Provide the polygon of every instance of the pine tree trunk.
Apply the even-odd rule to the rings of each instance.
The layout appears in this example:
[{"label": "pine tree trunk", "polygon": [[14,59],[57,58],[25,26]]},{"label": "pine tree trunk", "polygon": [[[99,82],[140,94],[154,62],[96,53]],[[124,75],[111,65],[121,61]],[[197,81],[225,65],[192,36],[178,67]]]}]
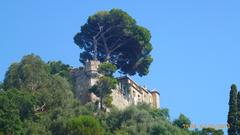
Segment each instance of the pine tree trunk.
[{"label": "pine tree trunk", "polygon": [[103,110],[103,97],[101,95],[100,100],[100,109]]},{"label": "pine tree trunk", "polygon": [[106,62],[109,62],[110,58],[110,53],[107,53],[106,56]]}]

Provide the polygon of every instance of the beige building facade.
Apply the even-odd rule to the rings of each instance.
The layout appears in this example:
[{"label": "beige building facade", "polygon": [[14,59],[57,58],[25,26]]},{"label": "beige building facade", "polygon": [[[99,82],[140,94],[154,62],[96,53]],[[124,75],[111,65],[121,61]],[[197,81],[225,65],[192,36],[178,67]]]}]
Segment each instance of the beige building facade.
[{"label": "beige building facade", "polygon": [[[112,104],[116,106],[117,108],[122,109],[126,108],[128,106],[133,104],[135,105],[143,102],[149,104],[154,107],[156,108],[160,108],[160,95],[158,91],[154,89],[155,90],[149,90],[145,87],[142,87],[132,80],[130,77],[126,76],[121,76],[123,77],[118,77],[118,82],[117,86],[115,90],[112,90],[112,94],[111,95],[113,98]],[[94,101],[98,100],[98,96],[97,98],[93,93],[89,93],[89,88],[91,88],[98,80],[98,79],[101,75],[97,73],[97,69],[100,62],[98,61],[87,61],[84,67],[80,67],[79,69],[73,69],[72,74],[75,79],[75,89],[77,98],[83,103]]]}]

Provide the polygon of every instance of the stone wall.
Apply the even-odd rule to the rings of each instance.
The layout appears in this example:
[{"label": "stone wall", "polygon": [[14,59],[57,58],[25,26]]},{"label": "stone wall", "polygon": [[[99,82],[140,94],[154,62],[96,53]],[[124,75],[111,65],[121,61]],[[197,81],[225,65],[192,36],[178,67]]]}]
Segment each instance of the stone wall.
[{"label": "stone wall", "polygon": [[80,103],[85,103],[89,101],[89,96],[88,94],[89,84],[90,86],[89,81],[90,77],[85,73],[83,68],[78,68],[80,69],[74,69],[74,71],[72,71],[72,75],[74,76],[75,80],[75,94],[77,98],[82,102]]},{"label": "stone wall", "polygon": [[[137,104],[141,102],[144,102],[149,104],[157,108],[158,108],[160,107],[159,102],[159,93],[157,92],[150,93],[147,89],[140,86],[128,77],[126,76],[124,77],[117,78],[119,79],[119,83],[117,86],[116,90],[113,90],[111,95],[113,98],[112,104],[118,108],[123,109],[132,104],[136,105]],[[72,74],[75,79],[75,86],[76,96],[80,101],[80,102],[84,104],[88,102],[94,102],[98,100],[100,99],[94,95],[95,94],[89,92],[89,88],[90,88],[96,83],[98,79],[101,75],[97,72],[98,65],[101,64],[97,61],[87,61],[85,66],[80,68],[72,70]]]},{"label": "stone wall", "polygon": [[160,97],[158,92],[156,91],[154,91],[151,93],[153,101],[152,103],[154,107],[155,105],[156,108],[160,108]]},{"label": "stone wall", "polygon": [[111,95],[113,99],[112,104],[113,105],[117,107],[119,109],[123,109],[131,105],[132,103],[133,105],[133,101],[130,97],[126,96],[122,96],[124,95],[118,90],[113,90]]}]

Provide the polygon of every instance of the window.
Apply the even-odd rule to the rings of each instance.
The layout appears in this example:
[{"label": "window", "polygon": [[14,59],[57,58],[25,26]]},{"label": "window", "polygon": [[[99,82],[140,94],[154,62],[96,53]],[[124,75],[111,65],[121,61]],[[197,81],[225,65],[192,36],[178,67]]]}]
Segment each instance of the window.
[{"label": "window", "polygon": [[141,97],[142,96],[138,95],[138,101],[141,101]]},{"label": "window", "polygon": [[135,91],[133,89],[133,95],[135,98],[136,94]]}]

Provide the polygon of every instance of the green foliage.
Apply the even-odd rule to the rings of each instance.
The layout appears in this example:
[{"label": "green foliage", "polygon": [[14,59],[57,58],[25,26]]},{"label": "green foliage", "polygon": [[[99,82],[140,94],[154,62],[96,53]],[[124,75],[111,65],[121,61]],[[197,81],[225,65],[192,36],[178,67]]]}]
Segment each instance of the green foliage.
[{"label": "green foliage", "polygon": [[236,135],[237,133],[237,88],[235,84],[234,84],[232,85],[231,86],[230,94],[229,105],[228,120],[228,122],[227,120],[229,126],[228,130],[228,134],[231,135]]},{"label": "green foliage", "polygon": [[105,106],[106,104],[106,107],[111,108],[109,107],[113,107],[112,106],[113,97],[109,95],[105,97],[104,101],[103,102]]},{"label": "green foliage", "polygon": [[67,133],[70,135],[96,135],[96,134],[100,135],[104,135],[104,131],[100,124],[100,122],[93,117],[91,116],[83,115],[78,117],[72,118],[71,118],[67,124]]},{"label": "green foliage", "polygon": [[169,110],[167,108],[163,108],[161,109],[152,109],[151,114],[153,117],[161,117],[167,120],[170,120]]},{"label": "green foliage", "polygon": [[19,78],[18,67],[19,69],[19,64],[17,63],[13,63],[8,69],[8,71],[6,72],[3,85],[5,89],[9,89],[18,87],[19,89],[20,85],[20,79],[16,79]]},{"label": "green foliage", "polygon": [[103,62],[107,61],[117,66],[117,69],[119,69],[126,74],[133,75],[137,73],[141,76],[147,75],[149,71],[149,67],[153,60],[150,54],[152,50],[152,46],[150,42],[151,36],[150,32],[145,28],[141,26],[137,25],[136,21],[130,16],[125,12],[119,9],[113,9],[109,11],[103,11],[99,12],[94,15],[89,17],[86,24],[81,27],[81,31],[74,36],[74,42],[83,50],[80,56],[80,61],[84,64],[86,60],[98,59],[99,61]]},{"label": "green foliage", "polygon": [[111,93],[111,90],[116,88],[117,80],[113,78],[106,76],[102,76],[104,77],[100,77],[98,83],[97,81],[98,91],[95,92],[98,96],[103,97],[105,97]]},{"label": "green foliage", "polygon": [[72,69],[72,67],[70,65],[62,63],[61,61],[50,61],[46,64],[48,64],[50,68],[50,74],[54,75],[58,75],[64,78],[68,81],[69,81],[70,84],[73,85],[74,81],[70,73]]},{"label": "green foliage", "polygon": [[107,97],[112,93],[112,89],[115,89],[116,88],[117,80],[115,78],[108,76],[103,76],[101,77],[100,77],[96,84],[91,88],[90,87],[89,91],[94,93],[94,94],[100,98],[100,104],[102,110],[103,108],[103,100]]},{"label": "green foliage", "polygon": [[[41,129],[46,129],[46,133],[51,130],[55,130],[51,127],[54,127],[55,121],[61,121],[58,119],[78,115],[81,113],[80,104],[75,102],[80,102],[74,99],[70,83],[65,76],[67,73],[66,68],[61,68],[60,71],[56,68],[59,63],[53,64],[54,62],[47,64],[42,61],[40,57],[31,54],[31,55],[24,56],[21,62],[12,64],[6,74],[6,78],[4,80],[4,85],[7,91],[10,91],[9,88],[19,88],[18,92],[19,91],[26,93],[33,95],[36,100],[36,104],[34,104],[34,112],[30,109],[26,109],[29,105],[24,103],[26,102],[19,99],[19,103],[24,104],[15,106],[21,106],[22,109],[16,110],[16,122],[18,119],[18,115],[20,118],[20,123],[29,116],[29,119],[33,119],[33,125],[31,130],[28,130],[29,134],[39,131],[34,125],[41,124]],[[21,95],[16,95],[16,94],[12,97],[21,97]],[[27,94],[26,94],[23,99],[28,98]],[[3,113],[6,115],[11,115],[11,113]],[[66,74],[61,74],[64,69]],[[64,67],[63,64],[59,67]],[[14,107],[8,107],[13,109]]]},{"label": "green foliage", "polygon": [[[0,114],[0,127],[1,131],[5,134],[19,134],[21,133],[23,129],[22,125],[22,121],[20,119],[19,113],[19,109],[18,109],[16,104],[10,102],[12,101],[6,96],[1,94],[0,101],[1,101]],[[10,118],[12,119],[9,119]]]},{"label": "green foliage", "polygon": [[186,115],[180,114],[179,118],[173,121],[173,125],[175,125],[181,128],[186,129],[190,127],[191,123],[191,121],[189,120],[190,119],[185,116]]},{"label": "green foliage", "polygon": [[35,91],[39,90],[42,86],[48,82],[48,77],[49,69],[47,65],[40,59],[40,57],[33,54],[31,54],[23,57],[20,63],[13,63],[9,68],[5,76],[4,83],[5,89],[12,89],[10,88],[22,89],[26,90]]},{"label": "green foliage", "polygon": [[202,130],[200,130],[197,128],[195,129],[190,132],[191,134],[192,135],[202,135]]},{"label": "green foliage", "polygon": [[37,97],[38,97],[39,104],[46,104],[46,107],[49,109],[57,107],[68,107],[69,103],[69,101],[70,103],[72,98],[73,100],[73,94],[71,90],[71,88],[69,84],[66,79],[63,78],[57,75],[55,75],[50,78],[48,83],[47,83],[45,88],[41,89],[41,91],[37,93]]},{"label": "green foliage", "polygon": [[51,132],[47,129],[46,128],[44,125],[44,124],[39,123],[28,120],[28,121],[25,122],[24,125],[26,128],[24,132],[24,135],[51,135]]},{"label": "green foliage", "polygon": [[65,64],[60,61],[50,61],[47,63],[50,67],[50,73],[53,74],[57,74],[63,77],[68,78],[70,77],[69,72],[71,71],[72,67],[69,65]]},{"label": "green foliage", "polygon": [[0,83],[0,91],[3,91],[4,87],[3,83],[1,81]]},{"label": "green foliage", "polygon": [[32,54],[24,56],[20,63],[16,63],[12,64],[6,74],[6,77],[4,81],[4,85],[6,89],[13,88],[19,88],[19,90],[28,91],[33,92],[36,97],[38,101],[38,106],[42,106],[42,105],[46,106],[45,109],[52,109],[56,107],[67,107],[70,103],[73,98],[73,94],[71,90],[71,86],[69,82],[67,80],[67,75],[69,78],[69,74],[67,74],[69,66],[65,65],[60,62],[49,62],[49,65],[44,63],[39,56],[36,56]]},{"label": "green foliage", "polygon": [[190,133],[187,131],[185,131],[179,128],[172,125],[169,120],[167,120],[165,116],[161,115],[155,115],[157,114],[152,112],[157,112],[157,111],[146,104],[140,104],[136,106],[131,106],[122,111],[114,110],[111,111],[106,118],[106,122],[108,126],[108,130],[113,133],[118,134],[123,133],[121,134],[134,135],[138,134],[147,135],[147,134],[154,135],[187,135]]},{"label": "green foliage", "polygon": [[105,63],[101,63],[98,68],[98,72],[103,75],[108,76],[112,76],[115,71],[116,73],[117,67],[116,66],[108,62],[103,62]]},{"label": "green foliage", "polygon": [[237,110],[238,108],[237,113],[237,125],[238,129],[237,127],[237,133],[240,134],[240,92],[238,92],[237,99]]},{"label": "green foliage", "polygon": [[52,122],[51,125],[50,129],[52,134],[55,135],[66,135],[67,133],[67,128],[66,130],[67,126],[67,123],[69,119],[70,118],[64,117],[59,117],[59,118]]},{"label": "green foliage", "polygon": [[110,95],[112,92],[112,90],[116,88],[117,81],[118,80],[113,77],[113,74],[116,70],[116,66],[110,63],[106,62],[100,64],[98,68],[98,72],[104,76],[102,76],[100,77],[97,82],[93,87],[88,90],[93,93],[100,98],[100,106],[102,110],[104,102],[106,106],[110,107],[112,99],[111,99]]},{"label": "green foliage", "polygon": [[[105,75],[100,77],[98,82],[91,90],[102,99],[100,102],[111,109],[108,113],[98,110],[98,105],[94,103],[88,103],[83,106],[75,99],[71,90],[71,83],[68,79],[69,66],[66,66],[60,62],[50,62],[47,64],[42,61],[39,56],[31,55],[24,56],[21,62],[12,64],[6,74],[6,78],[4,80],[4,90],[0,91],[0,134],[24,134],[29,135],[33,134],[38,135],[67,135],[89,135],[93,134],[104,135],[161,135],[191,135],[193,132],[179,128],[171,123],[168,109],[155,109],[146,104],[139,104],[136,106],[131,106],[123,110],[118,110],[111,106],[112,98],[110,95],[112,89],[116,87],[117,80],[112,76],[116,69],[112,64],[108,63],[101,64],[98,71]],[[16,90],[9,88],[20,88]],[[37,77],[33,77],[36,73]]]},{"label": "green foliage", "polygon": [[203,128],[202,131],[202,135],[224,135],[224,132],[221,130],[217,130],[213,128]]},{"label": "green foliage", "polygon": [[10,90],[6,91],[0,92],[0,128],[4,134],[19,134],[23,133],[24,126],[23,125],[23,121],[24,119],[28,119],[32,117],[34,109],[34,105],[36,104],[35,98],[30,93],[24,92],[17,90]]},{"label": "green foliage", "polygon": [[116,130],[114,133],[114,135],[129,135],[126,131],[120,130]]}]

